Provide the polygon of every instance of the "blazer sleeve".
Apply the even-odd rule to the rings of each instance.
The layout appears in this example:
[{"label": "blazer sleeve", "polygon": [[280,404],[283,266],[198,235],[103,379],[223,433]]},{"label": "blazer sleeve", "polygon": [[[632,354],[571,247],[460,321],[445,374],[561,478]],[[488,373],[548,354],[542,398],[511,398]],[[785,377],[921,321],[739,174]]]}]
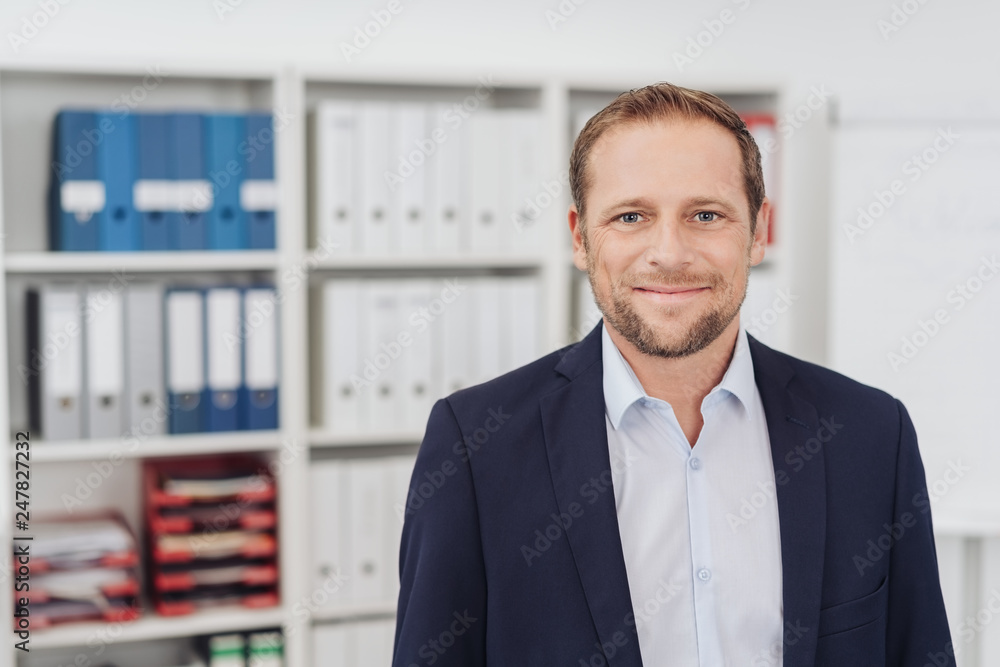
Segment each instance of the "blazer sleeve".
[{"label": "blazer sleeve", "polygon": [[420,447],[408,491],[400,553],[400,590],[398,602],[393,667],[434,665],[438,667],[482,667],[486,665],[485,643],[486,629],[486,580],[475,489],[460,427],[448,400],[443,397],[432,407],[423,441]]},{"label": "blazer sleeve", "polygon": [[918,448],[915,430],[904,405],[896,398],[900,422],[900,439],[897,452],[896,481],[893,522],[903,530],[891,547],[888,578],[889,592],[886,646],[887,665],[902,667],[931,663],[942,667],[954,665],[954,653],[942,595],[924,470]]}]

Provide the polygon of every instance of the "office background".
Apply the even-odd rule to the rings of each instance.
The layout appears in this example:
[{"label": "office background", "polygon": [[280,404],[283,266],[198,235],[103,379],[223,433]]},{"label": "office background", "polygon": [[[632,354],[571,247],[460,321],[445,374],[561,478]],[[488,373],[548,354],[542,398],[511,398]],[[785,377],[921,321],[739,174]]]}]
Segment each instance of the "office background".
[{"label": "office background", "polygon": [[[27,358],[25,324],[28,288],[62,284],[106,284],[116,267],[167,288],[273,284],[285,293],[278,314],[279,429],[147,438],[138,444],[114,438],[32,443],[32,511],[66,512],[63,497],[107,461],[114,469],[82,500],[85,510],[122,509],[144,552],[143,464],[166,455],[252,453],[275,471],[280,604],[271,607],[206,609],[190,615],[161,617],[147,604],[136,621],[72,623],[32,631],[32,657],[4,648],[0,664],[59,665],[80,655],[125,664],[192,665],[177,648],[203,635],[283,628],[285,665],[311,665],[313,652],[344,651],[343,664],[377,664],[392,623],[391,585],[340,602],[322,591],[331,566],[313,553],[339,549],[333,536],[353,536],[349,514],[330,517],[329,544],[317,537],[316,501],[384,510],[391,517],[393,477],[415,451],[421,430],[409,424],[343,433],[328,421],[324,341],[337,324],[332,304],[351,304],[350,282],[387,278],[425,284],[413,299],[425,302],[456,275],[474,284],[494,310],[467,315],[485,332],[526,297],[503,296],[508,281],[526,283],[534,306],[537,355],[568,343],[590,328],[579,277],[569,263],[564,191],[556,188],[578,121],[622,90],[660,79],[720,93],[745,113],[774,118],[775,240],[767,261],[754,275],[744,313],[763,342],[888,390],[905,402],[917,427],[932,499],[942,579],[960,665],[990,665],[1000,656],[1000,540],[1000,507],[991,491],[998,466],[991,415],[1000,293],[993,278],[1000,223],[989,197],[1000,169],[1000,92],[993,80],[1000,56],[993,32],[1000,8],[985,2],[794,3],[789,0],[727,0],[713,3],[563,2],[458,3],[441,0],[341,3],[221,0],[133,3],[111,0],[6,2],[0,13],[0,139],[6,355],[0,422],[12,433],[27,426],[30,394],[15,369]],[[274,137],[277,188],[276,251],[108,259],[48,252],[45,197],[52,126],[59,108],[110,106],[122,99],[133,112],[271,110],[289,122]],[[361,250],[329,255],[318,242],[322,130],[316,124],[325,103],[348,100],[426,105],[459,104],[487,86],[482,109],[535,112],[539,138],[527,197],[539,205],[536,248],[499,236],[504,252],[421,252],[392,254]],[[13,536],[15,461],[11,458],[0,481],[4,542]],[[505,339],[493,329],[493,342],[479,370],[502,370],[517,354],[496,351]],[[366,544],[381,573],[386,568],[391,536]],[[432,349],[452,349],[439,322]],[[488,135],[483,112],[464,129]],[[537,198],[549,184],[554,202]],[[0,612],[14,612],[4,594]]]}]

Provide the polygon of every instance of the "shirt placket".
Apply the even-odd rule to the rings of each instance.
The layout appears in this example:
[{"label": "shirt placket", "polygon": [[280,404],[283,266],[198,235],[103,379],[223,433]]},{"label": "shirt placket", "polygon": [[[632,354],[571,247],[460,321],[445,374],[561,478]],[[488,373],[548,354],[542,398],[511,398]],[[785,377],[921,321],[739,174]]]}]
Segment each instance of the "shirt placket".
[{"label": "shirt placket", "polygon": [[707,432],[710,428],[710,415],[719,397],[711,395],[706,399],[703,414],[704,423],[699,438],[694,447],[690,447],[677,421],[673,419],[674,427],[683,439],[687,455],[685,468],[688,517],[690,536],[691,573],[699,662],[702,667],[724,667],[724,657],[721,653],[717,613],[717,588],[720,583],[714,564],[708,513],[710,488],[709,482],[710,468],[703,456],[704,448],[702,443],[711,439]]}]

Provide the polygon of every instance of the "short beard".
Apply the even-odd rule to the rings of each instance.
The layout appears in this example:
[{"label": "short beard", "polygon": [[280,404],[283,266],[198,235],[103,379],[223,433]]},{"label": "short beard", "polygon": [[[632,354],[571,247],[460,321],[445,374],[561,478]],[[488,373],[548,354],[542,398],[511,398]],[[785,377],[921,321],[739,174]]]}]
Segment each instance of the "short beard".
[{"label": "short beard", "polygon": [[[664,273],[649,273],[636,276],[624,276],[611,284],[610,303],[605,301],[595,285],[595,268],[589,248],[585,248],[588,277],[596,302],[606,321],[612,326],[630,343],[643,354],[663,358],[677,358],[689,356],[702,350],[718,339],[738,314],[746,297],[751,261],[748,250],[743,285],[727,284],[720,273],[714,272],[703,275],[696,275],[678,272]],[[685,286],[709,286],[716,295],[721,287],[727,289],[722,295],[722,305],[706,313],[696,321],[688,332],[686,339],[675,345],[661,342],[658,332],[647,323],[632,306],[630,300],[633,286],[652,283]],[[738,301],[731,301],[736,290],[742,290]]]}]

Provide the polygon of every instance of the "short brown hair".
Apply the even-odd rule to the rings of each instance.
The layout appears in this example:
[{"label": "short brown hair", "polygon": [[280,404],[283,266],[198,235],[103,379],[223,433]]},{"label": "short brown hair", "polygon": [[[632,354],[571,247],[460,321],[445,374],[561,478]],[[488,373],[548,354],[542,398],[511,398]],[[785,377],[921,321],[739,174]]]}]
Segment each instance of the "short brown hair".
[{"label": "short brown hair", "polygon": [[570,159],[569,174],[571,193],[582,223],[584,216],[584,200],[591,183],[587,169],[588,158],[597,140],[610,129],[630,123],[648,123],[673,117],[709,120],[728,130],[737,141],[742,158],[742,174],[749,207],[751,236],[755,232],[757,215],[762,204],[765,194],[760,152],[743,119],[722,99],[709,93],[661,82],[622,93],[606,107],[588,121],[575,141]]}]

